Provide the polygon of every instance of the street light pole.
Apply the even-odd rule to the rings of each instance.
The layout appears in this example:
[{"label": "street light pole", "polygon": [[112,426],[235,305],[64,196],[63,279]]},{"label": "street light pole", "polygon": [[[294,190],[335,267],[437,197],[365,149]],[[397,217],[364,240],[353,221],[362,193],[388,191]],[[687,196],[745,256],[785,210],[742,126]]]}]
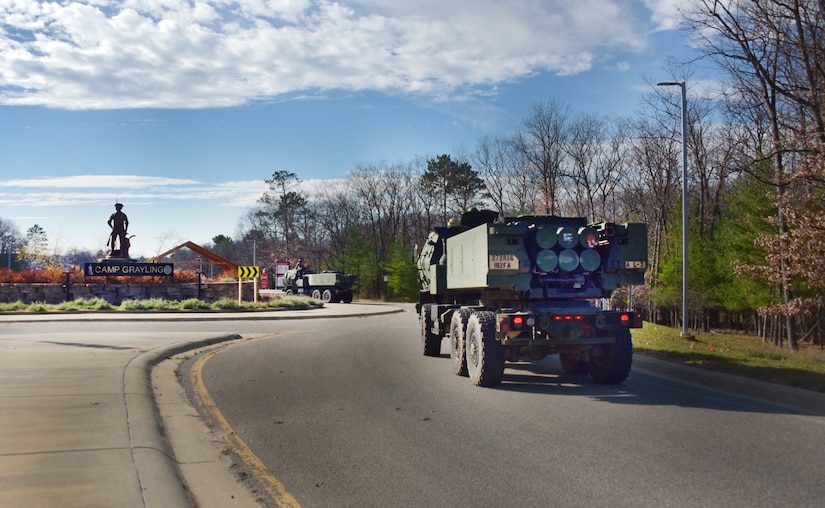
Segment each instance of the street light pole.
[{"label": "street light pole", "polygon": [[687,162],[688,158],[687,153],[687,115],[686,82],[663,82],[657,83],[657,86],[679,86],[681,91],[681,131],[682,153],[682,250],[683,258],[682,277],[683,281],[682,302],[682,329],[681,336],[689,339],[693,337],[688,329],[688,268],[689,264],[688,259],[688,179]]}]

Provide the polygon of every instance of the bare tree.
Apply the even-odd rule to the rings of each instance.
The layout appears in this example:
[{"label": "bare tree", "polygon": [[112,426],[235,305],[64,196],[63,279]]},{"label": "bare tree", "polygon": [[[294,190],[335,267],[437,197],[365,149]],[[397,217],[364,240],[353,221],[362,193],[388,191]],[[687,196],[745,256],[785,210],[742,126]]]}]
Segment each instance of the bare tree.
[{"label": "bare tree", "polygon": [[376,259],[385,260],[391,243],[400,234],[405,223],[405,217],[414,206],[414,194],[410,188],[412,180],[409,166],[402,164],[390,165],[386,163],[375,165],[360,165],[352,171],[348,180],[352,193],[361,205],[361,212],[365,226],[369,228],[369,237],[375,250]]},{"label": "bare tree", "polygon": [[514,137],[500,137],[484,137],[479,140],[475,150],[470,156],[473,167],[477,170],[484,180],[488,195],[500,216],[533,213],[535,204],[535,195],[523,150],[519,150]]},{"label": "bare tree", "polygon": [[323,238],[327,240],[328,252],[327,257],[330,265],[344,271],[349,269],[346,265],[346,250],[349,244],[353,230],[360,224],[360,207],[357,200],[351,193],[345,180],[328,182],[314,193],[312,204],[315,210],[318,227],[323,231]]},{"label": "bare tree", "polygon": [[23,237],[16,223],[8,219],[0,218],[0,255],[0,265],[5,267],[11,269],[13,265],[15,249],[23,245]]},{"label": "bare tree", "polygon": [[671,136],[664,135],[659,124],[650,118],[639,117],[634,124],[634,139],[630,152],[631,164],[637,169],[633,174],[639,176],[634,185],[630,179],[627,184],[631,186],[627,195],[636,197],[643,221],[648,224],[651,249],[649,273],[653,276],[652,282],[655,286],[655,276],[660,269],[669,216],[678,202],[680,183],[679,140]]},{"label": "bare tree", "polygon": [[567,139],[567,125],[570,113],[568,107],[551,98],[547,103],[534,105],[532,113],[523,123],[522,128],[516,134],[514,140],[518,149],[527,163],[526,169],[531,175],[533,181],[537,182],[538,206],[536,211],[540,213],[555,214],[559,213],[558,190]]},{"label": "bare tree", "polygon": [[591,114],[580,114],[569,124],[569,141],[566,147],[570,167],[564,174],[571,183],[569,190],[574,214],[589,217],[594,220],[607,219],[615,219],[617,202],[615,200],[616,189],[623,176],[622,169],[625,160],[627,148],[625,141],[628,135],[626,122],[615,119],[603,119]]}]

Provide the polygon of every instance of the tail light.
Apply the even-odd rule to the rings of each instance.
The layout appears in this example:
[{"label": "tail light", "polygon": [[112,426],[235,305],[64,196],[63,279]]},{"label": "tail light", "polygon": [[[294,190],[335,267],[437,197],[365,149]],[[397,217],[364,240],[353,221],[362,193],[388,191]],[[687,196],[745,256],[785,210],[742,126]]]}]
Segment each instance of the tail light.
[{"label": "tail light", "polygon": [[618,325],[622,327],[633,328],[642,328],[642,317],[641,313],[624,312],[618,314]]},{"label": "tail light", "polygon": [[557,315],[553,316],[553,321],[581,321],[583,320],[583,316],[581,315]]},{"label": "tail light", "polygon": [[498,316],[498,329],[503,332],[506,332],[510,338],[520,335],[519,334],[522,330],[526,330],[535,325],[535,320],[531,315],[521,314],[504,314]]}]

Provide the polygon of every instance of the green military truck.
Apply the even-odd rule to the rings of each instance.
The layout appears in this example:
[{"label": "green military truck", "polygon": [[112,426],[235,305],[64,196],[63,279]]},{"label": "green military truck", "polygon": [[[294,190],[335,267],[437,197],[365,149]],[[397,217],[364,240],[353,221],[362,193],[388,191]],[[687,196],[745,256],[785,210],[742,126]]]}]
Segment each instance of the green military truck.
[{"label": "green military truck", "polygon": [[647,227],[641,223],[588,223],[586,219],[539,215],[498,218],[496,211],[473,210],[462,215],[460,222],[446,227],[437,227],[430,234],[418,260],[421,289],[417,310],[420,317],[423,355],[439,356],[443,337],[448,339],[453,370],[457,375],[468,376],[477,386],[495,386],[502,382],[506,361],[538,360],[557,353],[564,371],[570,374],[590,374],[597,382],[611,384],[623,382],[630,372],[632,359],[631,329],[642,327],[641,313],[604,309],[604,304],[618,287],[643,284],[647,261]]},{"label": "green military truck", "polygon": [[327,303],[351,303],[353,299],[352,288],[355,282],[355,275],[332,271],[325,271],[318,273],[306,268],[297,268],[286,271],[283,280],[285,293],[289,295],[302,295],[309,296]]}]

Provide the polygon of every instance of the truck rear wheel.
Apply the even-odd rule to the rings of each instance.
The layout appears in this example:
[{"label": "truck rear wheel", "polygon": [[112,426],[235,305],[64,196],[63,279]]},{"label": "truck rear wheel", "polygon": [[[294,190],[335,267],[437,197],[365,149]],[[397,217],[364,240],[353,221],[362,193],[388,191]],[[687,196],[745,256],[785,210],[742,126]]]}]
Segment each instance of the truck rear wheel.
[{"label": "truck rear wheel", "polygon": [[466,357],[466,336],[467,324],[470,313],[470,309],[458,309],[453,312],[451,321],[449,338],[450,344],[450,354],[453,370],[456,375],[468,377],[468,371]]},{"label": "truck rear wheel", "polygon": [[353,300],[353,296],[351,292],[344,293],[342,300],[345,303],[351,303]]},{"label": "truck rear wheel", "polygon": [[488,311],[477,311],[471,313],[467,323],[466,340],[466,362],[470,379],[476,386],[491,387],[500,384],[502,380],[505,366],[505,350],[496,339],[495,332],[495,313]]},{"label": "truck rear wheel", "polygon": [[327,289],[325,289],[322,294],[322,300],[326,303],[337,303],[333,297],[333,294],[331,290]]},{"label": "truck rear wheel", "polygon": [[321,294],[320,290],[316,289],[312,291],[311,296],[314,299],[321,300]]},{"label": "truck rear wheel", "polygon": [[422,347],[424,356],[440,356],[441,341],[441,337],[431,332],[432,322],[432,309],[431,304],[425,304],[421,306],[421,313],[420,318],[422,330]]},{"label": "truck rear wheel", "polygon": [[614,343],[594,346],[590,353],[589,368],[591,376],[598,382],[604,384],[615,384],[620,383],[626,379],[631,369],[632,357],[632,343],[630,331],[626,329],[613,330]]}]

